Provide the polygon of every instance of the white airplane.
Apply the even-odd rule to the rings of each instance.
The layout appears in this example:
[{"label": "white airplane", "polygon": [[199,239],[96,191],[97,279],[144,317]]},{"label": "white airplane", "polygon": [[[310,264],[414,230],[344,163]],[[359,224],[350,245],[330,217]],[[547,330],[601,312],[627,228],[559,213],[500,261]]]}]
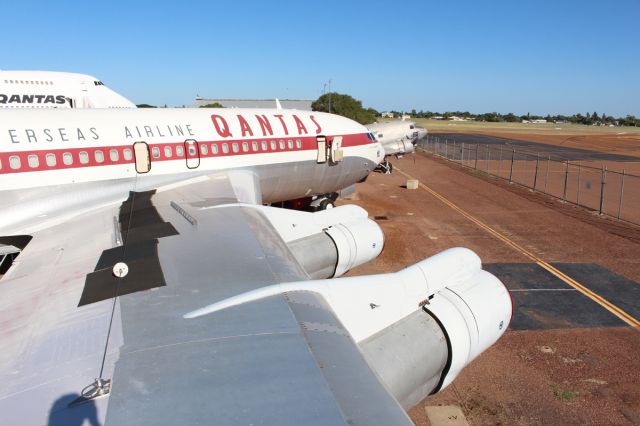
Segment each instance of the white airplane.
[{"label": "white airplane", "polygon": [[136,108],[135,104],[107,87],[100,80],[88,75],[74,73],[43,71],[0,71],[0,108]]},{"label": "white airplane", "polygon": [[267,203],[328,194],[365,179],[383,158],[384,150],[363,125],[337,115],[293,110],[221,109],[97,110],[0,110],[0,247],[19,253],[0,281],[0,410],[3,424],[38,425],[96,424],[107,425],[208,424],[411,424],[405,410],[448,385],[463,368],[505,332],[513,311],[508,292],[498,279],[482,269],[479,257],[465,248],[450,249],[395,273],[331,279],[377,256],[383,248],[383,233],[362,208],[347,205],[314,213],[270,207]]},{"label": "white airplane", "polygon": [[[386,156],[393,155],[397,157],[402,157],[403,155],[415,152],[415,146],[418,140],[426,136],[427,130],[416,126],[414,122],[404,121],[393,121],[391,122],[373,123],[366,126],[384,147]],[[391,173],[392,169],[392,164],[385,159],[377,169],[385,173]]]}]

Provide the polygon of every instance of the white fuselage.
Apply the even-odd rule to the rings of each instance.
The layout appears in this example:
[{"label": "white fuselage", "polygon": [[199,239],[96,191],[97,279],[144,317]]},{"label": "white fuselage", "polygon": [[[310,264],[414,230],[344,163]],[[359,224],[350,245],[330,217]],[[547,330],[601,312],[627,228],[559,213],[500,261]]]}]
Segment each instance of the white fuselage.
[{"label": "white fuselage", "polygon": [[[263,202],[268,203],[336,191],[363,179],[382,160],[384,152],[365,127],[343,117],[318,112],[266,109],[165,109],[101,110],[0,110],[0,233],[14,233],[64,212],[125,198],[129,191],[147,190],[200,175],[232,170],[250,170],[258,177]],[[327,161],[319,162],[319,135],[326,136],[327,148],[321,153]],[[340,151],[336,161],[331,161],[332,150]]]},{"label": "white fuselage", "polygon": [[135,104],[107,87],[100,80],[88,75],[72,73],[45,71],[0,71],[0,109],[13,108],[63,109],[68,108],[136,108]]},{"label": "white fuselage", "polygon": [[401,155],[413,152],[415,151],[415,145],[418,139],[426,135],[426,129],[416,127],[415,122],[401,121],[395,121],[391,122],[375,123],[367,125],[367,128],[374,134],[376,138],[384,147],[386,155]]}]

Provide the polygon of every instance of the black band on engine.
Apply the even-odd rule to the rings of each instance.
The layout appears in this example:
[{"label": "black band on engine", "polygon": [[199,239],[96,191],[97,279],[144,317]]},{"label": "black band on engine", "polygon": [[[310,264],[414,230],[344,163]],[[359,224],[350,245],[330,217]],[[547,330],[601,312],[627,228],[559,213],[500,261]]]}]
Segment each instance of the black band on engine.
[{"label": "black band on engine", "polygon": [[452,347],[451,343],[450,338],[444,326],[440,320],[431,312],[427,309],[425,304],[423,307],[423,311],[433,318],[438,325],[441,329],[445,338],[447,346],[447,360],[437,385],[432,391],[429,395],[432,395],[440,391],[442,387],[444,381],[450,369],[452,361]]}]

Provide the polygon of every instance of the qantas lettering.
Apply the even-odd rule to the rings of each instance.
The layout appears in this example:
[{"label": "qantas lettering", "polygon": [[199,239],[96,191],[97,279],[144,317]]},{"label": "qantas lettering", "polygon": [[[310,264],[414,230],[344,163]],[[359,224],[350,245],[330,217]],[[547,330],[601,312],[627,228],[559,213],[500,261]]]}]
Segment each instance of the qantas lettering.
[{"label": "qantas lettering", "polygon": [[48,128],[38,129],[8,129],[10,141],[15,144],[24,143],[53,142],[69,142],[74,141],[78,142],[90,140],[99,140],[100,137],[95,127],[87,128],[58,128],[52,129]]},{"label": "qantas lettering", "polygon": [[[253,136],[257,133],[254,129],[259,129],[263,136],[273,136],[273,124],[267,116],[263,114],[247,118],[241,114],[237,114],[236,116],[242,137]],[[211,119],[214,127],[218,135],[223,138],[229,138],[234,136],[227,121],[223,116],[216,114],[212,114]],[[294,114],[290,117],[292,117],[297,130],[297,135],[301,136],[310,134],[301,118]],[[285,116],[281,114],[274,114],[272,117],[277,124],[276,127],[279,125],[285,135],[289,135],[289,128],[285,120]],[[309,119],[315,126],[315,133],[320,135],[322,128],[315,119],[313,115],[309,115]]]},{"label": "qantas lettering", "polygon": [[15,94],[12,95],[0,94],[0,104],[45,104],[49,104],[53,103],[58,104],[63,104],[67,102],[67,98],[63,95],[35,95],[25,94],[21,95]]}]

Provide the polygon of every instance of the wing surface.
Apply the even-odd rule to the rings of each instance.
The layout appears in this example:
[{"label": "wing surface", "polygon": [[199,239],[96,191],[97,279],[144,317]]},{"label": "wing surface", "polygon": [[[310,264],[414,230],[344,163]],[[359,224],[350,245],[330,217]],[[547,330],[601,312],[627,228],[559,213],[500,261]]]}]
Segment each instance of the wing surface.
[{"label": "wing surface", "polygon": [[[38,232],[0,284],[0,324],[3,342],[0,358],[0,411],[10,424],[78,424],[85,420],[100,425],[215,424],[409,424],[408,417],[371,371],[353,341],[321,297],[311,292],[297,292],[271,297],[198,318],[186,319],[182,315],[204,305],[267,285],[309,278],[267,218],[248,203],[260,203],[258,180],[248,171],[202,177],[147,192],[132,192],[125,201],[82,215],[68,222]],[[79,392],[98,376],[110,381],[110,394],[84,402]],[[123,278],[115,278],[112,267],[120,261],[129,269]]]}]

